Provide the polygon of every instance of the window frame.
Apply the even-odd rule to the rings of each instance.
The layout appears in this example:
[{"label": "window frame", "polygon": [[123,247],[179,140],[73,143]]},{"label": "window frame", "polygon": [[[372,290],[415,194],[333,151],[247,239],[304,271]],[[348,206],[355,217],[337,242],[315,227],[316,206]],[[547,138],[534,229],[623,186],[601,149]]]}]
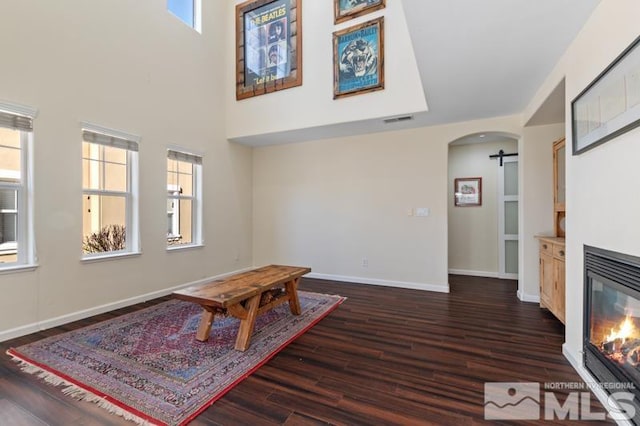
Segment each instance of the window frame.
[{"label": "window frame", "polygon": [[[0,263],[0,274],[23,270],[33,270],[38,266],[35,248],[35,234],[33,202],[33,129],[28,130],[14,126],[1,125],[0,127],[11,129],[20,132],[20,165],[19,182],[11,182],[0,183],[0,189],[16,190],[16,245],[16,262]],[[37,114],[37,110],[27,106],[0,102],[0,112],[30,120],[32,125],[33,121]]]},{"label": "window frame", "polygon": [[[117,147],[126,151],[126,191],[118,191],[114,190],[85,188],[82,182],[82,201],[88,196],[113,197],[124,198],[125,206],[125,228],[126,234],[125,249],[106,252],[92,253],[86,253],[80,248],[82,261],[93,261],[141,254],[139,219],[139,154],[137,150],[132,150],[127,148]],[[138,148],[141,137],[90,123],[84,122],[81,125],[81,143],[87,143],[95,145],[102,149],[110,145],[103,143],[86,140],[84,136],[85,131],[108,137],[126,140],[135,144]],[[104,164],[108,164],[108,161],[100,160]],[[86,157],[82,156],[80,160],[84,161]]]},{"label": "window frame", "polygon": [[174,152],[199,159],[199,162],[186,161],[191,163],[192,167],[192,195],[183,195],[180,184],[170,185],[168,181],[169,171],[167,167],[165,175],[167,180],[166,185],[167,201],[174,200],[178,203],[177,212],[180,217],[179,204],[180,200],[187,200],[191,201],[191,243],[169,245],[170,238],[167,235],[167,243],[166,250],[171,251],[204,246],[203,231],[203,199],[202,195],[203,169],[202,162],[203,158],[201,154],[183,148],[173,147],[167,147],[167,160],[172,160],[170,152]]}]

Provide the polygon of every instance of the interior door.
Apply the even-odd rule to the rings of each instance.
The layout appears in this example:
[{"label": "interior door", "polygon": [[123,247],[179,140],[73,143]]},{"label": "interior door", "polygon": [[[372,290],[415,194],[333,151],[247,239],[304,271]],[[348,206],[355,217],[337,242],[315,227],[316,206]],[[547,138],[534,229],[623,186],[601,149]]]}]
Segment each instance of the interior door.
[{"label": "interior door", "polygon": [[498,220],[499,262],[499,277],[506,279],[518,279],[518,230],[519,226],[518,219],[518,156],[512,156],[503,158],[503,166],[498,165],[499,169],[498,178]]}]

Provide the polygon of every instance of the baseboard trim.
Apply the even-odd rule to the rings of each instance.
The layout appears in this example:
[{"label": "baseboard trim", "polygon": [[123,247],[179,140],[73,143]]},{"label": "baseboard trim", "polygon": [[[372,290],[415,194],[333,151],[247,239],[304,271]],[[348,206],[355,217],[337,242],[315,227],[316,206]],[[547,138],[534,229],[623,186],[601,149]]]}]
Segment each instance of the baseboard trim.
[{"label": "baseboard trim", "polygon": [[[569,362],[574,369],[589,387],[591,391],[598,399],[606,410],[611,404],[615,404],[615,406],[611,408],[620,412],[625,412],[616,402],[614,398],[609,399],[609,394],[600,386],[598,386],[598,382],[584,366],[582,362],[577,360],[565,343],[562,346],[562,352],[564,356]],[[634,426],[630,421],[614,419],[618,425],[627,426]],[[613,410],[607,410],[610,412]],[[606,417],[610,418],[612,417],[608,416]]]},{"label": "baseboard trim", "polygon": [[359,277],[335,275],[331,274],[324,274],[311,272],[304,277],[312,278],[336,281],[354,283],[401,288],[413,289],[437,292],[445,293],[449,293],[449,284],[443,285],[397,281],[392,281]]},{"label": "baseboard trim", "polygon": [[175,291],[189,286],[203,284],[210,281],[253,269],[252,267],[248,267],[231,272],[205,278],[191,282],[129,298],[83,310],[22,326],[0,332],[0,342],[8,340],[51,328],[107,312],[150,300],[167,295]]},{"label": "baseboard trim", "polygon": [[448,272],[450,274],[457,275],[470,276],[490,278],[499,278],[499,274],[497,272],[481,271],[472,270],[456,269],[449,269]]},{"label": "baseboard trim", "polygon": [[533,295],[527,294],[518,289],[517,296],[520,301],[534,303],[540,303],[540,299],[539,295]]}]

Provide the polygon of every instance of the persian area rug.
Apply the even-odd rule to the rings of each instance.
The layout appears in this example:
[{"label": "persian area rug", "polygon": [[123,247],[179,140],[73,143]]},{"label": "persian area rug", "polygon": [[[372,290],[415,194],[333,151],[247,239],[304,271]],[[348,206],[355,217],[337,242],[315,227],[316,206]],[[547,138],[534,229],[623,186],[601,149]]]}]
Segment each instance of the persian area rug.
[{"label": "persian area rug", "polygon": [[244,352],[235,351],[234,346],[240,321],[232,317],[216,316],[208,342],[197,341],[195,337],[202,311],[200,305],[178,300],[172,300],[90,326],[8,350],[8,354],[28,373],[35,374],[51,384],[65,386],[63,392],[73,397],[94,402],[114,413],[141,424],[185,425],[277,353],[327,315],[343,301],[342,297],[299,291],[302,314],[297,316],[291,314],[286,303],[260,315],[257,319],[250,347]]}]

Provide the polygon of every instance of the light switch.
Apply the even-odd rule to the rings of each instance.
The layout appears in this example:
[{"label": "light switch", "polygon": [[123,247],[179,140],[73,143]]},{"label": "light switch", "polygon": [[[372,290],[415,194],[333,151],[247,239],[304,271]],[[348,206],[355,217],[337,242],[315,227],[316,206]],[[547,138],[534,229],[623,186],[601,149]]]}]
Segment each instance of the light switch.
[{"label": "light switch", "polygon": [[416,213],[416,216],[421,217],[425,217],[429,216],[430,210],[429,208],[417,208],[415,209]]}]

